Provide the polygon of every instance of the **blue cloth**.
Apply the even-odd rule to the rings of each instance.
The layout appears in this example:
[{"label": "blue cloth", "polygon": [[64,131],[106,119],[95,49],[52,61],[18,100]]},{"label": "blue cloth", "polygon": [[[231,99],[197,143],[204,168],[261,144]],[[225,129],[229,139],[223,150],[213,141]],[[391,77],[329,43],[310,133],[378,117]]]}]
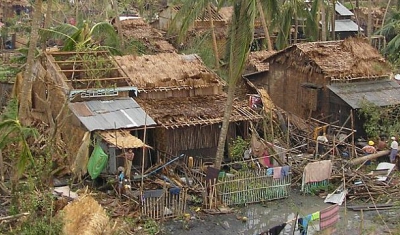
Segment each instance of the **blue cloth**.
[{"label": "blue cloth", "polygon": [[123,182],[124,178],[124,174],[125,173],[121,172],[118,177],[118,179],[120,183]]},{"label": "blue cloth", "polygon": [[390,160],[392,164],[395,160],[398,150],[396,149],[391,149],[390,156]]},{"label": "blue cloth", "polygon": [[312,218],[312,214],[310,214],[302,218],[298,219],[299,228],[300,232],[301,235],[307,235],[308,225],[309,221],[310,222]]},{"label": "blue cloth", "polygon": [[287,166],[283,166],[281,169],[281,177],[283,177],[289,175],[290,170],[290,166],[286,165]]},{"label": "blue cloth", "polygon": [[273,172],[273,168],[268,168],[267,171],[267,175],[273,175],[274,171]]}]

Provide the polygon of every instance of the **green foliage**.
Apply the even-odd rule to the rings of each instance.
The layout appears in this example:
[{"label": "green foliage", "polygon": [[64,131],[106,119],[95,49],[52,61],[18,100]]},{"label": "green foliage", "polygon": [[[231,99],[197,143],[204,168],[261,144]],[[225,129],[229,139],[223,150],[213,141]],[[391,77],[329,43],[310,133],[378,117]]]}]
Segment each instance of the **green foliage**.
[{"label": "green foliage", "polygon": [[330,192],[334,190],[335,188],[335,186],[334,185],[329,183],[330,184],[318,185],[314,185],[310,186],[309,190],[310,194],[317,195],[322,192]]},{"label": "green foliage", "polygon": [[[248,140],[244,140],[241,136],[238,136],[236,140],[233,140],[231,144],[229,144],[229,155],[231,159],[235,161],[242,160],[244,153],[247,149],[249,149],[250,142]],[[247,164],[246,165],[247,167]]]},{"label": "green foliage", "polygon": [[161,231],[160,230],[159,226],[157,222],[151,219],[147,220],[146,220],[144,225],[144,229],[148,234],[153,235],[157,234]]},{"label": "green foliage", "polygon": [[379,107],[367,101],[363,101],[361,104],[361,108],[358,112],[359,117],[364,120],[364,128],[369,138],[370,137],[376,137],[383,133],[396,136],[400,130],[400,122],[399,124],[400,111],[398,107],[394,106]]}]

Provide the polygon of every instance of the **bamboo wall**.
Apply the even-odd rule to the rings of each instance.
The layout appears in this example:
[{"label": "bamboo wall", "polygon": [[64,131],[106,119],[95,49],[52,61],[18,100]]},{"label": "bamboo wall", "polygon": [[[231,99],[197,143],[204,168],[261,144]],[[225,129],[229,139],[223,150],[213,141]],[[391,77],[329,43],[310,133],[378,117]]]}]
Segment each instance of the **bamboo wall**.
[{"label": "bamboo wall", "polygon": [[[301,58],[301,56],[294,53],[287,53],[291,56],[285,54],[273,62],[270,63],[270,68],[268,76],[268,84],[266,89],[269,93],[271,98],[276,105],[283,108],[284,110],[295,114],[305,119],[309,117],[310,115],[315,117],[321,113],[325,113],[329,110],[328,95],[327,90],[325,87],[329,81],[315,68],[310,64],[304,67],[304,61],[300,59],[297,60],[285,58]],[[306,84],[313,84],[322,88],[312,88],[304,86]],[[289,69],[287,64],[290,64]]]}]

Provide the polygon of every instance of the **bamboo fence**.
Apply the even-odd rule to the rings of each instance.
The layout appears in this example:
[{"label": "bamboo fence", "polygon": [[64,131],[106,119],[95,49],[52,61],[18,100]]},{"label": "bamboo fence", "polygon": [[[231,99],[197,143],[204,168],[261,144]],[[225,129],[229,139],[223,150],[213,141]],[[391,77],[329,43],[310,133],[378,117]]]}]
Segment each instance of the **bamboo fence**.
[{"label": "bamboo fence", "polygon": [[218,182],[210,182],[210,187],[208,187],[208,200],[205,200],[207,209],[210,209],[219,202],[225,205],[233,205],[254,203],[279,199],[288,197],[290,192],[291,180],[291,174],[277,178],[273,178],[273,176],[267,174],[266,169],[261,169],[257,170],[251,170],[238,172],[233,176],[229,176],[219,177]]},{"label": "bamboo fence", "polygon": [[161,195],[157,195],[153,196],[145,197],[146,193],[145,191],[142,200],[141,214],[155,220],[164,220],[164,219],[177,217],[182,215],[185,213],[187,201],[187,189],[185,188],[180,189],[179,193],[173,195],[165,186],[162,190]]}]

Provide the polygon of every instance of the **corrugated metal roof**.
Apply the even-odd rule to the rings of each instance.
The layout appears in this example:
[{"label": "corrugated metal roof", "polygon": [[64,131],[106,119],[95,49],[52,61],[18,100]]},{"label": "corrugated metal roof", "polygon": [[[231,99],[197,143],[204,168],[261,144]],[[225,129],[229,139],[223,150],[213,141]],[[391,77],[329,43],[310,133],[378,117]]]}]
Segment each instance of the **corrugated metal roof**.
[{"label": "corrugated metal roof", "polygon": [[393,80],[385,79],[386,80],[381,80],[365,82],[343,83],[338,83],[332,84],[327,86],[331,91],[337,95],[354,109],[361,108],[362,102],[365,101],[372,103],[377,106],[381,107],[383,106],[396,105],[400,104],[400,86],[397,82]]},{"label": "corrugated metal roof", "polygon": [[344,16],[352,16],[355,14],[352,12],[347,8],[339,2],[336,2],[335,6],[335,10],[339,15]]},{"label": "corrugated metal roof", "polygon": [[[345,19],[341,20],[335,20],[335,32],[357,32],[358,30],[358,26],[355,22],[350,19]],[[363,30],[360,26],[360,30],[363,31]]]},{"label": "corrugated metal roof", "polygon": [[96,100],[82,102],[70,103],[69,108],[89,131],[100,130],[106,130],[121,129],[141,127],[146,125],[149,126],[156,124],[152,118],[146,115],[144,111],[138,104],[138,103],[131,98],[122,99],[106,101]]}]

